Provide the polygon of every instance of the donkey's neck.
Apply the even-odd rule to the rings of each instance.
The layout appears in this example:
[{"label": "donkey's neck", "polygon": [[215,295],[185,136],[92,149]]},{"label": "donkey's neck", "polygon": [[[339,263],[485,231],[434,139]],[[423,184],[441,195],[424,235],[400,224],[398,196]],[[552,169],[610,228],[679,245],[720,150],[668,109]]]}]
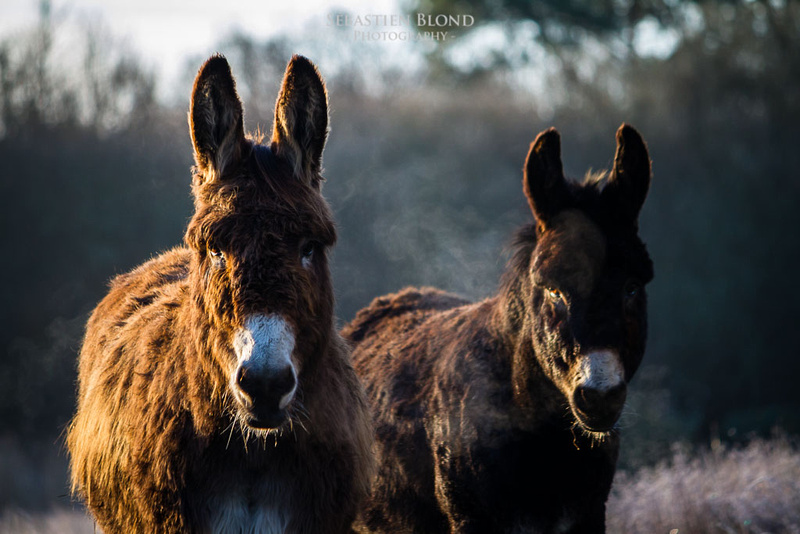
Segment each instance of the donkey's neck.
[{"label": "donkey's neck", "polygon": [[493,299],[492,324],[495,335],[502,339],[503,345],[509,356],[529,356],[534,358],[531,331],[529,308],[532,297],[532,289],[527,278],[519,273],[519,268],[510,267],[504,274],[499,291]]},{"label": "donkey's neck", "polygon": [[520,425],[529,428],[564,420],[564,407],[567,400],[543,370],[534,349],[532,337],[533,326],[530,321],[530,314],[527,308],[531,299],[531,290],[522,277],[511,277],[509,272],[499,293],[493,300],[492,328],[498,339],[497,348],[503,354],[499,356],[508,363],[513,401],[513,410]]}]

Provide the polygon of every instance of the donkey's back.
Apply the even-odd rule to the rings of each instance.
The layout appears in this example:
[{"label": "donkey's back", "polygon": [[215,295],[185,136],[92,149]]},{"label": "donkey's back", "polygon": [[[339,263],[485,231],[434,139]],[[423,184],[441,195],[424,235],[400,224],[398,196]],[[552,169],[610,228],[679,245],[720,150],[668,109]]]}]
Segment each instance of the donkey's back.
[{"label": "donkey's back", "polygon": [[363,341],[370,342],[375,342],[375,337],[385,336],[389,339],[398,339],[398,333],[407,331],[425,320],[437,312],[469,304],[469,301],[461,297],[435,288],[428,287],[416,288],[410,287],[398,293],[375,298],[369,306],[359,311],[354,319],[343,328],[342,334],[352,342],[359,343]]}]

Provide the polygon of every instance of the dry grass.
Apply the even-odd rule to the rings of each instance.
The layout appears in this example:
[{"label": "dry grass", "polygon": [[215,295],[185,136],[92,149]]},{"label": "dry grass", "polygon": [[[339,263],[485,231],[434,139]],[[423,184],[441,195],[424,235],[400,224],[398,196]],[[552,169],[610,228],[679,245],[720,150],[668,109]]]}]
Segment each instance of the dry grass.
[{"label": "dry grass", "polygon": [[[769,441],[755,441],[746,447],[731,449],[717,447],[712,451],[690,454],[683,448],[676,448],[671,460],[656,467],[641,469],[632,474],[618,473],[608,504],[608,534],[800,534],[800,451],[785,438]],[[92,534],[101,532],[82,510],[56,506],[48,512],[26,512],[19,508],[8,508],[0,514],[0,534]]]},{"label": "dry grass", "polygon": [[7,510],[0,515],[0,534],[101,534],[99,529],[96,529],[93,520],[81,510],[72,510],[64,508],[56,508],[49,512],[33,514],[19,510]]},{"label": "dry grass", "polygon": [[691,456],[679,448],[671,461],[653,468],[642,469],[632,475],[618,474],[608,505],[608,533],[718,534],[800,534],[800,453],[785,438],[771,441],[755,441],[743,448],[727,449],[720,447]]}]

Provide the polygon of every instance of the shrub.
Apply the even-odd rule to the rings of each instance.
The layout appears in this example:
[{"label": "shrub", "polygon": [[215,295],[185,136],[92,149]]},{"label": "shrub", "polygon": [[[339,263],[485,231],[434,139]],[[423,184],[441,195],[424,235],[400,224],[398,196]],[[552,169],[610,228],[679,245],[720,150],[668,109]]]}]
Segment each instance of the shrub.
[{"label": "shrub", "polygon": [[690,455],[683,446],[676,448],[672,459],[655,467],[642,469],[632,474],[618,473],[607,507],[608,533],[700,533],[705,534],[800,533],[800,454],[786,438],[771,441],[755,440],[745,447],[729,448],[717,445],[710,450]]}]

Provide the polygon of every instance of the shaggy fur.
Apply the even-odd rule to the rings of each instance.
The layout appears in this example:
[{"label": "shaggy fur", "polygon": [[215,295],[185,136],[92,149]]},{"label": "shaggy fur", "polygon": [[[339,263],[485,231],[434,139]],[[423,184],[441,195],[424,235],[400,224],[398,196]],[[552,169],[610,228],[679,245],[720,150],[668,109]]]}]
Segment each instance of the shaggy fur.
[{"label": "shaggy fur", "polygon": [[[644,353],[646,325],[646,303],[643,287],[652,277],[652,264],[637,234],[637,218],[650,182],[650,162],[644,142],[633,128],[624,124],[617,133],[617,154],[613,171],[605,178],[589,177],[583,185],[566,182],[562,172],[559,135],[552,129],[540,134],[532,145],[525,167],[524,189],[536,221],[518,232],[514,252],[497,295],[476,304],[431,288],[409,289],[374,300],[342,332],[354,346],[354,365],[366,387],[375,422],[379,472],[369,500],[359,519],[361,531],[394,533],[475,532],[596,533],[604,531],[605,507],[618,455],[618,436],[614,427],[624,402],[626,382],[632,377]],[[593,363],[590,354],[618,353],[617,367],[599,369],[593,380],[600,383],[617,376],[619,382],[606,393],[590,389],[582,381]]]},{"label": "shaggy fur", "polygon": [[[273,142],[264,146],[244,136],[242,108],[227,61],[215,55],[202,66],[195,82],[189,119],[196,160],[193,183],[196,211],[188,227],[184,247],[178,247],[117,278],[89,320],[79,365],[78,408],[67,434],[73,490],[83,499],[105,533],[230,532],[347,533],[373,476],[372,431],[363,391],[351,366],[348,348],[334,328],[332,287],[326,255],[336,238],[331,212],[320,192],[320,159],[327,132],[327,93],[314,65],[297,55],[289,63],[278,104]],[[256,423],[234,396],[237,360],[232,347],[235,333],[252,314],[278,314],[286,320],[297,341],[290,359],[298,365],[297,392],[281,423],[270,428]]]}]

